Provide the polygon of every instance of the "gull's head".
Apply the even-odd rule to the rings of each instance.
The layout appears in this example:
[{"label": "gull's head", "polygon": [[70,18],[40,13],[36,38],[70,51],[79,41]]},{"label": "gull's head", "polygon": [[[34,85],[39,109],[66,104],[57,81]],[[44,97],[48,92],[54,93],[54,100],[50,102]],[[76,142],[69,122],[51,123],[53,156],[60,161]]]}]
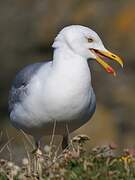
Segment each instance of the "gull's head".
[{"label": "gull's head", "polygon": [[90,29],[90,28],[78,25],[72,25],[62,29],[55,39],[54,43],[53,43],[52,47],[57,49],[58,48],[67,48],[72,51],[72,52],[85,58],[86,59],[94,59],[100,64],[101,64],[108,73],[113,73],[111,74],[116,75],[115,71],[110,65],[105,62],[107,58],[108,59],[113,60],[117,62],[123,67],[123,63],[121,59],[116,55],[107,50],[104,46],[101,39],[100,38],[97,33]]}]

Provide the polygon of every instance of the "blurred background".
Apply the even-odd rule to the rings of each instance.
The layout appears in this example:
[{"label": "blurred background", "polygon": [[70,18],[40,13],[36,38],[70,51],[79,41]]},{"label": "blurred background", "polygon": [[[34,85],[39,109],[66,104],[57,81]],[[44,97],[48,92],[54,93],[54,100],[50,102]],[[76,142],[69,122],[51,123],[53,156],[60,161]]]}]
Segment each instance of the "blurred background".
[{"label": "blurred background", "polygon": [[[135,95],[134,91],[135,87],[135,1],[131,0],[108,1],[92,0],[63,0],[59,0],[55,1],[51,0],[28,0],[30,1],[22,0],[0,0],[0,83],[0,147],[3,147],[8,140],[14,140],[11,144],[12,148],[15,149],[14,154],[19,151],[23,153],[23,140],[22,136],[16,129],[12,127],[9,121],[7,107],[8,93],[16,73],[23,67],[31,63],[43,61],[52,58],[53,50],[51,46],[56,35],[65,26],[73,24],[78,24],[90,27],[97,32],[103,41],[106,48],[119,55],[124,59],[124,70],[115,64],[114,66],[117,71],[117,76],[115,78],[108,74],[95,62],[91,64],[92,78],[92,82],[97,98],[97,107],[96,112],[91,121],[79,129],[74,134],[80,133],[89,135],[91,139],[88,146],[92,147],[92,146],[114,142],[123,148],[130,147],[135,147],[135,143],[134,139],[135,135]],[[7,148],[4,153],[9,151]],[[43,143],[47,142],[45,139]]]}]

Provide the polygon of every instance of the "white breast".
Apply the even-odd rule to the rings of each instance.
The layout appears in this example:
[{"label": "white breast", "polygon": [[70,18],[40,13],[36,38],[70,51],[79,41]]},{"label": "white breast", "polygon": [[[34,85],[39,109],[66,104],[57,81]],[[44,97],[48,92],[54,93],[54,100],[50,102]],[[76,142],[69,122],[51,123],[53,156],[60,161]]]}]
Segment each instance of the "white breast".
[{"label": "white breast", "polygon": [[[48,118],[47,120],[48,116],[59,121],[61,120],[70,118],[76,115],[80,112],[89,104],[90,98],[90,90],[91,86],[90,77],[90,72],[88,66],[83,67],[83,65],[81,65],[81,67],[75,63],[70,67],[69,68],[70,64],[69,62],[64,65],[66,68],[61,71],[53,69],[52,69],[47,78],[46,77],[44,69],[41,69],[41,70],[32,81],[31,84],[30,91],[31,91],[30,95],[27,99],[25,103],[27,104],[31,104],[32,108],[33,113],[35,117],[38,116],[44,116],[42,117],[38,117],[38,119],[43,119],[46,115],[46,121],[51,120],[49,119]],[[70,68],[70,73],[68,70]]]},{"label": "white breast", "polygon": [[[70,57],[68,62],[66,58],[61,61],[61,58],[59,58],[59,64],[54,62],[51,68],[47,69],[46,70],[46,66],[42,67],[38,73],[34,76],[29,84],[29,94],[24,100],[22,104],[16,108],[16,112],[21,111],[22,112],[17,115],[21,114],[22,117],[20,117],[22,126],[26,126],[31,129],[37,127],[45,127],[49,123],[54,122],[55,119],[58,122],[65,122],[69,120],[72,124],[72,120],[79,119],[79,116],[86,110],[89,105],[91,97],[91,80],[90,71],[86,59],[74,59]],[[76,129],[78,124],[73,122],[73,124],[76,124]]]}]

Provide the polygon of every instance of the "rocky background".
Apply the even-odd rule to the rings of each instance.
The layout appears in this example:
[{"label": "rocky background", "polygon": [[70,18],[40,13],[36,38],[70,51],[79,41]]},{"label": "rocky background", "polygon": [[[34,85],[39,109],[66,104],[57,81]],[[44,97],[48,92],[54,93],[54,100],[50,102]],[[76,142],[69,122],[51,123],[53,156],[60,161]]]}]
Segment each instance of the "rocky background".
[{"label": "rocky background", "polygon": [[97,99],[97,109],[93,119],[75,133],[85,133],[91,137],[90,146],[100,144],[114,142],[118,144],[122,147],[135,147],[134,136],[135,138],[135,95],[134,91],[135,87],[135,1],[131,0],[108,1],[92,0],[56,0],[58,1],[50,0],[12,0],[0,0],[0,82],[0,133],[1,131],[0,142],[1,147],[10,138],[15,137],[14,144],[20,148],[22,143],[17,131],[10,125],[8,117],[7,106],[8,93],[13,79],[17,71],[26,65],[32,63],[45,60],[52,57],[53,50],[51,47],[53,40],[57,33],[65,26],[73,24],[78,24],[88,26],[97,32],[100,36],[107,48],[113,52],[121,56],[124,60],[124,69],[119,68],[116,64],[112,65],[117,69],[117,74],[116,78],[109,75],[95,62],[91,64],[92,74],[92,81]]}]

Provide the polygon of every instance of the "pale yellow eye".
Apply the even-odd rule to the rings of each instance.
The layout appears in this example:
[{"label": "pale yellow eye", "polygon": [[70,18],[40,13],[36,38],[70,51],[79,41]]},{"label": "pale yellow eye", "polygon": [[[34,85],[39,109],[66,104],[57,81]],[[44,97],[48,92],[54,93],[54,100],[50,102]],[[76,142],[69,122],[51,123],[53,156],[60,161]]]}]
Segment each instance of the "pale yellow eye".
[{"label": "pale yellow eye", "polygon": [[94,41],[93,40],[92,38],[88,38],[88,42],[90,43]]}]

